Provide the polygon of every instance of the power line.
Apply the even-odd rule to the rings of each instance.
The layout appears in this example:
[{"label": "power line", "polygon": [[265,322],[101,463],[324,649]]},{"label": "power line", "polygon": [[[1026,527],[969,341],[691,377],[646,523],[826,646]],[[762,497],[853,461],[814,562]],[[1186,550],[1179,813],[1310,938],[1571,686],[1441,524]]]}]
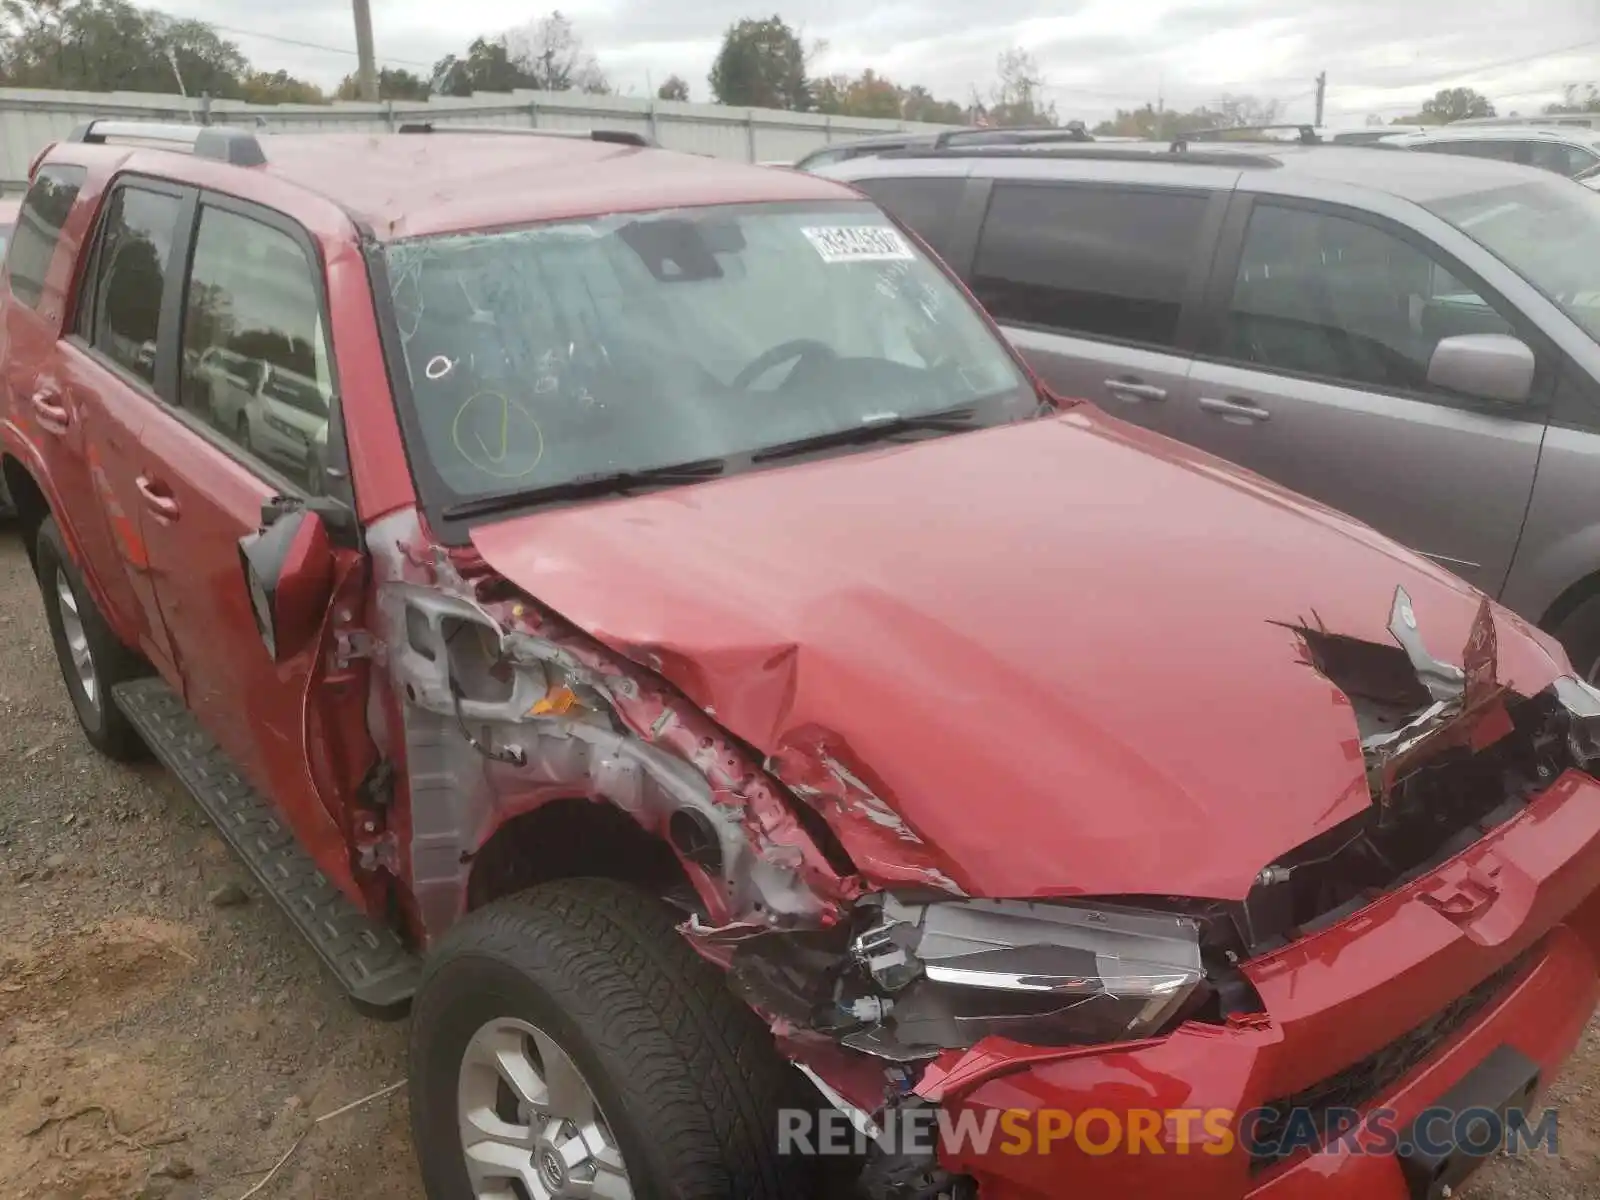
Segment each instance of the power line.
[{"label": "power line", "polygon": [[[212,24],[212,28],[220,32],[237,36],[250,37],[270,42],[343,55],[351,57],[359,57],[357,49],[349,47],[339,47],[229,26]],[[420,67],[431,71],[435,64],[391,56],[383,56],[383,61],[391,64]]]}]

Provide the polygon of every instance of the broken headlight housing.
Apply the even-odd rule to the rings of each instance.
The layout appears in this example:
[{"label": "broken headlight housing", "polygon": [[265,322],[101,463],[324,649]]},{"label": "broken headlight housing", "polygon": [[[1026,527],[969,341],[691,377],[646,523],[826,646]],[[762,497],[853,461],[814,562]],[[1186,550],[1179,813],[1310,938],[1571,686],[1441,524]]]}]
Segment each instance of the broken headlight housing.
[{"label": "broken headlight housing", "polygon": [[844,1007],[876,1022],[843,1038],[856,1049],[900,1060],[928,1057],[943,1049],[968,1047],[986,1036],[1002,1036],[1036,1045],[1103,1044],[1164,1033],[1187,1008],[1205,981],[1198,923],[1181,916],[1110,905],[973,900],[912,903],[885,896],[879,920],[853,940],[852,956],[883,993],[846,1002]]}]

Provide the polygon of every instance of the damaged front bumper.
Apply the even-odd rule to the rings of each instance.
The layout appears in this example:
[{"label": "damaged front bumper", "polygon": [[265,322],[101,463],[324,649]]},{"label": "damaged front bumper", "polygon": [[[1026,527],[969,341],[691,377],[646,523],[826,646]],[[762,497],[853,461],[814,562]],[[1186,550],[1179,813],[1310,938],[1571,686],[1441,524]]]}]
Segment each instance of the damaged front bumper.
[{"label": "damaged front bumper", "polygon": [[[1265,1018],[1212,1025],[1191,1021],[1155,1042],[1048,1052],[994,1041],[942,1057],[925,1073],[916,1091],[944,1106],[959,1129],[963,1112],[977,1129],[989,1113],[1024,1113],[1036,1128],[1046,1114],[1110,1111],[1128,1128],[1129,1113],[1155,1113],[1152,1139],[1089,1153],[1071,1136],[1054,1143],[1048,1154],[944,1146],[943,1167],[978,1182],[983,1200],[1090,1195],[1144,1195],[1401,1200],[1414,1194],[1396,1153],[1360,1153],[1345,1141],[1321,1152],[1276,1153],[1270,1116],[1251,1119],[1250,1146],[1209,1137],[1200,1114],[1302,1110],[1354,1109],[1397,1130],[1436,1103],[1500,1046],[1510,1046],[1537,1065],[1542,1088],[1571,1053],[1600,996],[1600,783],[1571,771],[1514,818],[1467,851],[1353,916],[1243,967],[1264,1003]],[[1107,1134],[1101,1124],[1091,1144],[1101,1147]]]}]

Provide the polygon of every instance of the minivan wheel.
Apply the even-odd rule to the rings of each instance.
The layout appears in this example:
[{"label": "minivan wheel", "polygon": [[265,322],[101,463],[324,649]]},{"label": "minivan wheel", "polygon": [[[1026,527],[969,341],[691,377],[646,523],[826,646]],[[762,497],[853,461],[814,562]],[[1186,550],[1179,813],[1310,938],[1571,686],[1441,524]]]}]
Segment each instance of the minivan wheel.
[{"label": "minivan wheel", "polygon": [[1583,600],[1562,619],[1551,632],[1566,650],[1577,673],[1591,683],[1600,684],[1600,592]]},{"label": "minivan wheel", "polygon": [[144,741],[109,697],[110,687],[145,673],[141,660],[120,643],[102,615],[66,549],[54,517],[47,517],[38,528],[35,563],[48,623],[63,679],[86,736],[95,748],[113,759],[128,761],[144,757]]},{"label": "minivan wheel", "polygon": [[677,933],[670,913],[656,898],[627,885],[599,878],[556,881],[487,906],[455,925],[431,956],[413,1007],[410,1078],[411,1119],[423,1180],[430,1200],[551,1200],[584,1197],[636,1200],[809,1197],[805,1161],[777,1156],[778,1114],[800,1077],[776,1053],[769,1031]]}]

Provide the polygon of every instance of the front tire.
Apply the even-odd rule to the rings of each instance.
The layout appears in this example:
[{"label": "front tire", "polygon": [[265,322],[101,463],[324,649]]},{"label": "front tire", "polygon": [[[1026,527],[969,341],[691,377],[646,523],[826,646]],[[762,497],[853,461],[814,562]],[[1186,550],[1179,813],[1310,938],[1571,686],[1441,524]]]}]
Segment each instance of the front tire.
[{"label": "front tire", "polygon": [[776,1053],[769,1031],[677,933],[665,906],[641,891],[607,879],[577,879],[554,882],[487,906],[453,927],[431,958],[413,1008],[410,1082],[413,1135],[429,1200],[486,1200],[491,1196],[636,1198],[642,1200],[785,1200],[811,1196],[805,1161],[777,1156],[778,1114],[799,1077]]},{"label": "front tire", "polygon": [[62,676],[87,739],[100,752],[117,761],[134,761],[146,755],[143,740],[109,696],[111,687],[145,673],[141,659],[121,644],[101,613],[66,548],[54,517],[46,517],[38,529],[35,563],[49,628]]}]

